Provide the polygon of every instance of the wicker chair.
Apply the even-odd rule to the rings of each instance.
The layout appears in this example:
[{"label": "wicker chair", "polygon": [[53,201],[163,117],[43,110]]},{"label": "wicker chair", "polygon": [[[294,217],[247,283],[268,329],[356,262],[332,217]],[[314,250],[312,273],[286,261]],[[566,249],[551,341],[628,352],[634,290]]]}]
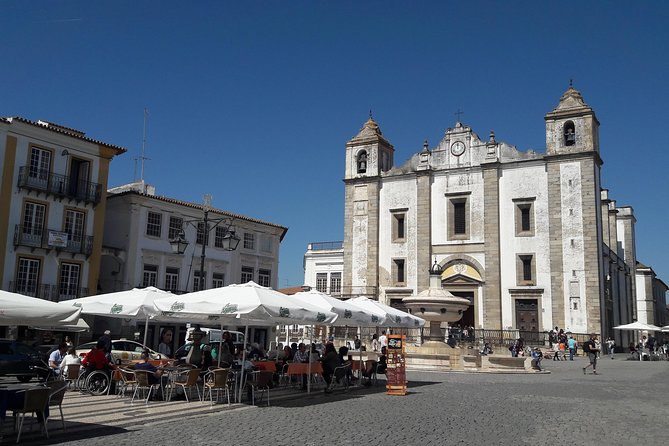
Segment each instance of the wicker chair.
[{"label": "wicker chair", "polygon": [[[44,417],[49,401],[50,389],[45,387],[39,388],[32,388],[24,391],[24,402],[22,407],[14,411],[17,418],[18,426],[17,443],[19,442],[26,414],[30,414],[34,413],[39,417]],[[42,430],[47,438],[49,438],[46,420],[43,420],[42,426]]]},{"label": "wicker chair", "polygon": [[269,371],[258,371],[248,374],[249,377],[246,382],[246,386],[251,389],[252,399],[252,404],[255,405],[255,398],[256,392],[261,392],[261,400],[262,398],[262,393],[267,393],[267,406],[271,405],[270,404],[269,397],[270,386],[272,385],[273,376],[273,372]]},{"label": "wicker chair", "polygon": [[49,394],[49,407],[58,407],[60,413],[63,430],[66,430],[62,408],[62,404],[65,393],[68,388],[68,382],[61,380],[50,382],[49,381],[48,386],[50,391]]},{"label": "wicker chair", "polygon": [[198,384],[199,374],[200,376],[201,370],[199,369],[192,369],[185,372],[182,376],[186,376],[184,381],[178,380],[172,382],[171,385],[175,388],[181,387],[188,403],[189,401],[188,393],[186,389],[190,389],[195,388],[197,391],[199,400],[202,401]]}]

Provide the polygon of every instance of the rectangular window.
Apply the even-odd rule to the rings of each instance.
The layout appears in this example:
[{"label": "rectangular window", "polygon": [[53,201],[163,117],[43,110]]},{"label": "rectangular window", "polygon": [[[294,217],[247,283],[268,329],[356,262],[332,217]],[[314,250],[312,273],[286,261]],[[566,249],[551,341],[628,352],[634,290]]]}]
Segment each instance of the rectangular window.
[{"label": "rectangular window", "polygon": [[254,280],[254,267],[242,266],[241,273],[241,283],[246,283],[250,281]]},{"label": "rectangular window", "polygon": [[148,212],[146,231],[147,236],[157,237],[161,237],[161,230],[162,214],[153,212]]},{"label": "rectangular window", "polygon": [[169,222],[168,235],[168,240],[173,240],[177,238],[183,229],[183,218],[180,217],[170,216]]},{"label": "rectangular window", "polygon": [[206,280],[207,274],[204,270],[201,281],[200,272],[199,270],[194,272],[193,287],[193,291],[197,291],[204,290],[206,287]]},{"label": "rectangular window", "polygon": [[395,287],[399,285],[404,285],[406,280],[405,261],[404,259],[392,259],[392,274]]},{"label": "rectangular window", "polygon": [[316,280],[316,287],[317,291],[324,293],[327,293],[327,284],[328,274],[326,273],[317,273]]},{"label": "rectangular window", "polygon": [[36,296],[38,287],[38,281],[40,270],[40,261],[35,259],[19,258],[17,274],[16,275],[16,285],[14,289],[14,292],[30,296]]},{"label": "rectangular window", "polygon": [[469,239],[470,216],[469,213],[469,202],[468,197],[464,197],[461,195],[449,198],[448,203],[448,234],[450,240],[462,240]]},{"label": "rectangular window", "polygon": [[392,242],[404,242],[406,234],[406,212],[400,211],[392,211],[392,230]]},{"label": "rectangular window", "polygon": [[208,240],[209,238],[209,225],[207,225],[206,231],[205,229],[204,222],[198,222],[197,226],[197,230],[196,243],[202,245],[204,240],[204,244],[208,246],[209,244]]},{"label": "rectangular window", "polygon": [[143,268],[143,273],[142,286],[143,288],[151,286],[156,287],[157,279],[157,272],[158,268],[154,265],[147,265],[145,264]]},{"label": "rectangular window", "polygon": [[220,273],[214,273],[212,279],[212,287],[215,288],[220,288],[225,286],[224,279],[224,274]]},{"label": "rectangular window", "polygon": [[515,207],[515,222],[516,236],[520,236],[525,237],[530,236],[534,236],[534,213],[533,198],[529,199],[514,199]]},{"label": "rectangular window", "polygon": [[273,236],[268,234],[266,234],[261,237],[260,246],[260,250],[263,252],[268,253],[272,253],[273,251]]},{"label": "rectangular window", "polygon": [[517,285],[535,285],[536,281],[535,279],[536,275],[534,256],[530,254],[520,254],[517,258]]},{"label": "rectangular window", "polygon": [[85,215],[83,212],[72,210],[66,210],[65,217],[65,226],[64,231],[68,233],[68,249],[77,252],[82,252],[82,245],[84,233],[84,221]]},{"label": "rectangular window", "polygon": [[255,234],[251,233],[246,233],[245,231],[243,240],[244,244],[244,249],[254,250],[255,248]]},{"label": "rectangular window", "polygon": [[77,298],[79,294],[80,271],[81,267],[79,264],[67,263],[62,263],[60,268],[59,279],[59,294],[60,300],[67,300]]},{"label": "rectangular window", "polygon": [[35,147],[31,147],[30,159],[30,163],[28,171],[28,175],[30,179],[30,184],[38,186],[36,185],[42,186],[43,189],[47,189],[49,177],[51,160],[51,151],[46,150]]},{"label": "rectangular window", "polygon": [[267,287],[271,287],[271,271],[267,269],[259,269],[258,274],[258,281],[259,285]]},{"label": "rectangular window", "polygon": [[334,295],[333,296],[342,294],[341,293],[341,273],[339,272],[334,272],[330,274],[330,295]]},{"label": "rectangular window", "polygon": [[177,268],[167,267],[165,275],[165,288],[166,290],[174,292],[179,290],[179,269]]},{"label": "rectangular window", "polygon": [[43,231],[45,225],[46,205],[30,202],[26,202],[24,206],[24,212],[22,228],[22,238],[23,242],[32,246],[40,246],[43,235]]}]

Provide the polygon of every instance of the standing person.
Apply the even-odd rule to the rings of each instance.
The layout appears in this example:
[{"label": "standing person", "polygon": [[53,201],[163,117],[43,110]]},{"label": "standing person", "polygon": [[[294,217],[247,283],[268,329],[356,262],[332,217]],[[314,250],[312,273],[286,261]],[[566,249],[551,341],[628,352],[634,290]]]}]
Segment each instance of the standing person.
[{"label": "standing person", "polygon": [[609,355],[610,355],[610,359],[614,359],[615,342],[613,338],[609,337],[606,342],[607,347]]},{"label": "standing person", "polygon": [[380,337],[379,338],[379,345],[382,350],[384,348],[382,347],[387,347],[387,339],[386,332],[384,331],[382,331],[382,333]]},{"label": "standing person", "polygon": [[355,350],[360,350],[361,346],[361,340],[358,338],[360,337],[356,335],[354,341],[354,346]]},{"label": "standing person", "polygon": [[567,342],[568,347],[569,351],[569,356],[570,361],[572,361],[576,351],[576,342],[573,338],[573,336],[570,336]]},{"label": "standing person", "polygon": [[68,348],[73,347],[73,342],[72,342],[70,337],[66,335],[64,341],[66,345],[67,343]]},{"label": "standing person", "polygon": [[103,335],[98,339],[98,342],[102,342],[103,343],[103,347],[102,349],[107,356],[111,363],[112,342],[111,337],[111,331],[107,329],[108,330],[105,330]]},{"label": "standing person", "polygon": [[596,368],[597,360],[597,355],[598,351],[597,346],[597,334],[591,334],[590,339],[583,344],[583,348],[584,352],[588,354],[589,364],[583,368],[583,373],[586,374],[586,369],[592,366],[593,374],[597,374]]},{"label": "standing person", "polygon": [[601,350],[601,341],[597,338],[595,338],[596,352],[597,358],[600,358]]},{"label": "standing person", "polygon": [[377,336],[377,334],[373,334],[371,342],[372,351],[374,352],[378,352],[379,350],[379,344]]},{"label": "standing person", "polygon": [[170,328],[165,328],[161,331],[160,338],[161,340],[158,346],[158,352],[168,357],[172,357],[172,345],[173,333]]}]

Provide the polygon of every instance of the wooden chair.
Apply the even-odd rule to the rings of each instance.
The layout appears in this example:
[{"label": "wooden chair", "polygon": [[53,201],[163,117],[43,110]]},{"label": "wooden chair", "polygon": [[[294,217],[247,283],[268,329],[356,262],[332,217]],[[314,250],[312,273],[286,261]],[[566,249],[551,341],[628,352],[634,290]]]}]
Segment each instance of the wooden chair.
[{"label": "wooden chair", "polygon": [[66,430],[62,408],[62,404],[65,393],[68,388],[68,382],[60,380],[47,383],[50,390],[49,395],[49,407],[58,407],[61,417],[62,426],[64,431]]},{"label": "wooden chair", "polygon": [[246,382],[246,386],[250,387],[252,395],[252,404],[255,405],[255,396],[256,392],[267,393],[267,406],[270,406],[269,395],[270,387],[272,383],[273,376],[273,372],[269,371],[255,371],[257,372],[252,372],[248,375],[249,377]]},{"label": "wooden chair", "polygon": [[197,381],[198,381],[201,370],[199,369],[190,369],[185,374],[185,381],[176,380],[170,384],[175,387],[180,387],[183,389],[187,402],[189,402],[188,393],[186,389],[190,389],[195,388],[198,394],[198,399],[202,400],[202,399]]},{"label": "wooden chair", "polygon": [[214,405],[213,396],[213,390],[217,390],[217,401],[220,390],[225,390],[227,396],[228,404],[230,406],[230,389],[228,384],[229,370],[228,368],[218,368],[209,371],[204,377],[203,400],[206,399],[206,392],[209,391],[211,404]]},{"label": "wooden chair", "polygon": [[45,414],[49,403],[50,388],[45,387],[26,389],[24,392],[24,400],[23,407],[14,411],[17,418],[18,426],[17,443],[19,443],[23,425],[24,423],[26,414],[34,414],[38,417],[42,416],[42,430],[46,437],[49,438],[47,424],[44,414]]}]

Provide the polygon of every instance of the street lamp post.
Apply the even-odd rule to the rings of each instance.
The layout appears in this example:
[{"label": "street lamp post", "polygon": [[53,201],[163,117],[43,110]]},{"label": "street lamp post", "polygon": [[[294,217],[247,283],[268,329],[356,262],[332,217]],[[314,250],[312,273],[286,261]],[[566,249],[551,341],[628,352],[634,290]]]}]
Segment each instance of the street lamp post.
[{"label": "street lamp post", "polygon": [[[226,218],[210,219],[209,214],[211,207],[211,194],[204,195],[204,203],[202,207],[204,215],[202,219],[184,220],[183,225],[189,224],[195,227],[197,232],[199,229],[198,223],[202,223],[202,244],[201,259],[199,281],[199,290],[204,289],[204,267],[206,255],[206,248],[209,238],[209,233],[214,229],[221,225],[225,225],[225,232],[222,239],[221,247],[227,251],[232,251],[236,250],[241,240],[235,233],[234,227],[232,226],[233,218]],[[183,226],[176,238],[170,240],[170,244],[174,253],[183,255],[189,243],[185,237],[185,232]],[[215,223],[210,229],[209,225],[210,222]]]}]

